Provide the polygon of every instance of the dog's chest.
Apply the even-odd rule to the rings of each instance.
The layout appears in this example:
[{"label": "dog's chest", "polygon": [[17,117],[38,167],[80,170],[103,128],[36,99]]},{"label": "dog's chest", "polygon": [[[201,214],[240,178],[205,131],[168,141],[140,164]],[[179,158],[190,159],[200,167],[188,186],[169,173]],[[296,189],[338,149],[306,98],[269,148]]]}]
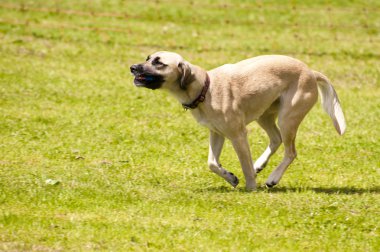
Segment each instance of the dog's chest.
[{"label": "dog's chest", "polygon": [[193,116],[199,124],[210,129],[211,130],[216,132],[220,132],[219,131],[217,128],[208,117],[204,112],[198,109],[194,110],[193,109],[192,114]]}]

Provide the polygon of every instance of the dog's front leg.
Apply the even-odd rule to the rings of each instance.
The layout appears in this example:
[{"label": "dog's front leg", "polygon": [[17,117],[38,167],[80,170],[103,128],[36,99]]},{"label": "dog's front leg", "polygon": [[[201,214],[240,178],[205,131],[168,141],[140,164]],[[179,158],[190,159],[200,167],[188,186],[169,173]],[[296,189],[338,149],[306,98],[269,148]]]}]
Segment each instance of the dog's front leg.
[{"label": "dog's front leg", "polygon": [[251,156],[248,140],[246,130],[244,129],[243,131],[238,133],[235,137],[231,138],[231,141],[235,150],[237,154],[244,174],[246,181],[246,189],[251,191],[256,189],[256,174],[253,168],[253,162]]},{"label": "dog's front leg", "polygon": [[224,169],[219,162],[219,158],[222,150],[225,138],[222,136],[212,131],[210,131],[210,144],[209,148],[208,165],[211,171],[212,171],[223,178],[234,187],[238,186],[239,181],[237,177],[232,173]]}]

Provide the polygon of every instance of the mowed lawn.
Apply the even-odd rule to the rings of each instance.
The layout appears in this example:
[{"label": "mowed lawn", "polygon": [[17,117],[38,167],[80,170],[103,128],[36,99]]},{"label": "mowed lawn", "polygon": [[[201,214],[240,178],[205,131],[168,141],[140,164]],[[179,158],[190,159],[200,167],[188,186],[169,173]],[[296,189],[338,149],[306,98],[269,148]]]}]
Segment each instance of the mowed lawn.
[{"label": "mowed lawn", "polygon": [[[304,251],[380,251],[380,1],[245,1],[183,0],[73,1],[37,1],[1,0],[0,5],[0,251]],[[184,111],[178,102],[167,93],[135,88],[129,70],[131,64],[144,61],[147,55],[160,50],[174,51],[183,55],[189,61],[208,69],[262,54],[284,54],[298,58],[330,78],[339,95],[347,122],[347,133],[340,138],[318,102],[302,123],[297,139],[298,157],[285,174],[279,185],[272,189],[265,188],[265,180],[282,158],[283,147],[272,158],[266,169],[258,175],[259,189],[253,193],[244,191],[244,178],[237,158],[230,143],[226,143],[220,162],[240,178],[241,184],[235,189],[207,169],[208,130],[196,124],[188,110]],[[255,160],[266,147],[268,141],[264,131],[254,123],[249,127],[252,155]]]}]

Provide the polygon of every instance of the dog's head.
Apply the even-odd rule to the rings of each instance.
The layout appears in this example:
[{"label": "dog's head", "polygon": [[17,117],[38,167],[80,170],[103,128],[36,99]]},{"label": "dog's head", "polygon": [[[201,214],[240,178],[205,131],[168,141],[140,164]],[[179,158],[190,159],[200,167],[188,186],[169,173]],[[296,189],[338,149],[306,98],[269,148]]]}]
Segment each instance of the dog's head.
[{"label": "dog's head", "polygon": [[186,89],[187,85],[193,81],[194,81],[194,76],[192,72],[190,64],[184,60],[181,56],[175,53],[169,52],[156,52],[156,53],[149,55],[144,63],[136,64],[132,65],[130,68],[131,73],[135,76],[134,83],[137,87],[145,87],[151,89],[156,89],[163,88],[172,89],[177,86],[182,89]]}]

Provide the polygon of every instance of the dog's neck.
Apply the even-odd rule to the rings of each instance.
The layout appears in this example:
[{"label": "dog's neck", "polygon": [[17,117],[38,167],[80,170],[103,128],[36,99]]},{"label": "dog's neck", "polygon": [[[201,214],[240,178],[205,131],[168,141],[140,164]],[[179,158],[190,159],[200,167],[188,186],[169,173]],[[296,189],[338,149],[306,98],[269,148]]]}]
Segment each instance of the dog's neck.
[{"label": "dog's neck", "polygon": [[207,72],[203,69],[195,65],[190,64],[191,66],[191,70],[194,77],[192,82],[187,85],[186,89],[178,89],[172,92],[177,99],[181,104],[190,104],[192,103],[199,97],[203,90],[208,77]]}]

